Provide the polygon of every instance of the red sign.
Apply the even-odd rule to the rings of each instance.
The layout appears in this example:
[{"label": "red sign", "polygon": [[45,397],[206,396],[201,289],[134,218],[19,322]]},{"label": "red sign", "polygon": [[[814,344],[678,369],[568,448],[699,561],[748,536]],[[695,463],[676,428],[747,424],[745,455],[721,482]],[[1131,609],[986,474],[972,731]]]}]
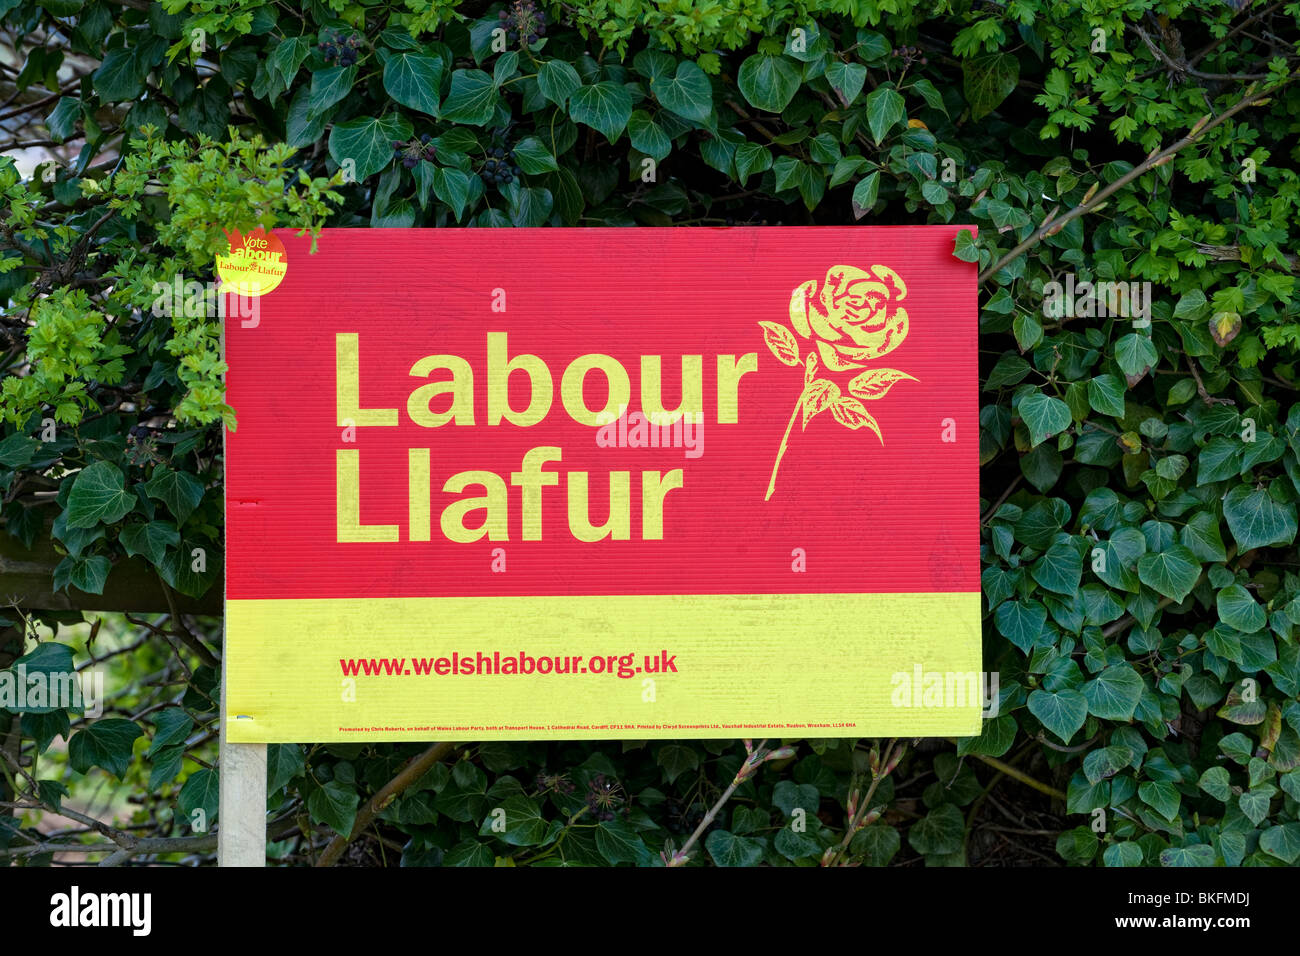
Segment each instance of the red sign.
[{"label": "red sign", "polygon": [[[228,397],[239,423],[227,440],[227,588],[234,650],[249,663],[232,662],[231,712],[248,722],[233,739],[354,739],[340,713],[337,686],[349,677],[391,681],[376,737],[432,736],[413,727],[497,727],[488,695],[526,693],[499,681],[467,696],[444,714],[433,691],[459,675],[370,674],[357,661],[408,660],[423,649],[431,661],[495,641],[523,653],[532,633],[566,646],[618,629],[622,606],[599,598],[644,596],[637,610],[669,625],[635,656],[665,663],[674,636],[689,662],[703,629],[741,647],[744,630],[727,631],[719,597],[832,595],[832,602],[768,600],[765,633],[794,612],[821,621],[825,648],[787,646],[781,671],[766,678],[773,701],[792,672],[851,646],[899,671],[959,660],[979,666],[977,325],[975,267],[951,256],[958,226],[827,228],[440,230],[325,230],[313,255],[308,240],[280,230],[287,272],[251,327],[227,325]],[[738,733],[591,733],[612,704],[592,690],[589,710],[566,710],[570,736],[734,736]],[[875,727],[846,684],[824,702],[854,734]],[[724,669],[712,661],[696,689],[710,689],[709,722],[733,711]],[[329,601],[297,634],[265,601],[300,610]],[[961,595],[921,621],[903,596]],[[472,628],[445,618],[451,610],[484,615]],[[574,600],[526,607],[507,598]],[[948,711],[973,733],[969,708]],[[309,692],[330,699],[314,719]],[[680,652],[660,685],[683,673]],[[330,624],[355,611],[369,624]],[[465,731],[463,737],[543,736]],[[694,712],[678,700],[678,725]]]}]

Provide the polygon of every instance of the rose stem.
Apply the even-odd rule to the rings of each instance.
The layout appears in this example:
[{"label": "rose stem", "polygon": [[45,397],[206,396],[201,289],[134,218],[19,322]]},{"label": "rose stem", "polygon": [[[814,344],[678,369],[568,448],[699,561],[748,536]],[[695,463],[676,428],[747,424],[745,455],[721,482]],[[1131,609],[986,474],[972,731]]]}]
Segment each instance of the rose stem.
[{"label": "rose stem", "polygon": [[788,446],[788,440],[794,423],[806,399],[807,388],[801,394],[787,426],[774,466],[765,498],[765,501],[770,499],[774,491],[776,477],[780,462]]}]

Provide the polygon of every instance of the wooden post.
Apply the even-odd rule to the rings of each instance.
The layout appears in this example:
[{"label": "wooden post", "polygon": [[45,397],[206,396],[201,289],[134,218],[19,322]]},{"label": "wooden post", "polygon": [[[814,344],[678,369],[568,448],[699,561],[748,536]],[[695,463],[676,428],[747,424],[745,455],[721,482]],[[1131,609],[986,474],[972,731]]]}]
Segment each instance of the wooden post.
[{"label": "wooden post", "polygon": [[266,744],[245,744],[233,743],[227,740],[225,656],[223,652],[220,737],[219,742],[219,815],[217,823],[218,849],[218,866],[223,867],[264,867],[266,854],[267,752]]}]

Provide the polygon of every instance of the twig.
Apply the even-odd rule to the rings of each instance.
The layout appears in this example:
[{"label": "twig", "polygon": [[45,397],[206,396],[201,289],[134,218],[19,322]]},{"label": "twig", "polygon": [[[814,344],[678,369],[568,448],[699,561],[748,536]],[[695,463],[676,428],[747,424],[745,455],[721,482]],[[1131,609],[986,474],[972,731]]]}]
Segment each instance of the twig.
[{"label": "twig", "polygon": [[431,767],[454,750],[454,743],[441,742],[434,744],[412,760],[391,780],[380,789],[358,812],[351,831],[347,838],[337,834],[327,846],[316,862],[317,867],[331,867],[343,853],[350,842],[360,836],[373,819],[399,795],[422,778]]},{"label": "twig", "polygon": [[1012,482],[1007,487],[999,498],[989,509],[981,520],[981,526],[987,523],[989,519],[993,516],[1014,491],[1022,479],[1023,475],[1019,473]]},{"label": "twig", "polygon": [[1191,356],[1184,352],[1184,358],[1195,382],[1199,396],[1207,405],[1212,406],[1217,404],[1236,405],[1232,399],[1212,397],[1208,392]]},{"label": "twig", "polygon": [[848,800],[849,822],[840,844],[827,850],[821,860],[821,867],[834,866],[845,858],[853,838],[860,829],[878,820],[883,808],[872,806],[872,799],[879,785],[896,767],[906,750],[906,742],[893,737],[885,747],[883,762],[873,746],[870,766],[872,781],[865,795],[859,803],[856,790],[850,792]]},{"label": "twig", "polygon": [[1087,198],[1074,208],[1039,227],[1026,239],[999,259],[978,276],[980,286],[1011,262],[1050,235],[1057,234],[1067,223],[1099,207],[1109,196],[1152,169],[1162,164],[1175,154],[1242,110],[1272,96],[1284,86],[1294,81],[1300,73],[1294,73],[1276,86],[1250,93],[1211,121],[1206,116],[1194,126],[1191,132],[1166,149],[1152,154],[1136,167]]},{"label": "twig", "polygon": [[220,660],[195,636],[184,625],[179,614],[171,588],[158,571],[158,576],[170,611],[172,622],[178,638],[198,656],[203,663],[216,669],[220,669]]},{"label": "twig", "polygon": [[1007,763],[996,758],[980,754],[969,754],[1009,777],[1053,798],[1065,801],[1067,798],[1066,794],[1033,778]]},{"label": "twig", "polygon": [[683,866],[689,859],[688,853],[708,827],[721,809],[739,786],[755,774],[763,762],[773,759],[783,759],[788,756],[793,756],[793,748],[786,747],[770,752],[763,749],[766,740],[760,741],[757,747],[752,746],[751,740],[744,740],[747,756],[731,783],[705,815],[681,849],[674,852],[670,858],[665,852],[660,854],[665,866],[671,868]]}]

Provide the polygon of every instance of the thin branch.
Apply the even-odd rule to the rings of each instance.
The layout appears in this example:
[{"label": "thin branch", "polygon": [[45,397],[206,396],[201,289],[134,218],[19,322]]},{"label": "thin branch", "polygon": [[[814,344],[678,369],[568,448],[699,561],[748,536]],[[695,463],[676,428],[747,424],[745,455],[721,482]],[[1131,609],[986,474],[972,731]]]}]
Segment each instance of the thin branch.
[{"label": "thin branch", "polygon": [[979,275],[978,283],[982,285],[1003,268],[1047,237],[1055,234],[1071,221],[1097,208],[1110,196],[1128,184],[1156,167],[1165,163],[1169,158],[1242,110],[1274,95],[1284,86],[1300,77],[1300,73],[1294,73],[1275,87],[1250,93],[1215,118],[1207,121],[1208,115],[1196,124],[1190,133],[1166,149],[1152,154],[1136,167],[1087,198],[1077,206],[1036,229],[1027,238]]},{"label": "thin branch", "polygon": [[1064,801],[1068,798],[1066,794],[1033,778],[1007,763],[996,758],[981,754],[968,754],[1009,777],[1051,797]]},{"label": "thin branch", "polygon": [[336,835],[327,846],[315,864],[318,868],[333,866],[351,841],[357,839],[376,816],[398,796],[421,779],[430,768],[454,750],[455,745],[446,741],[434,744],[412,760],[391,780],[386,784],[358,811],[352,830],[347,837]]},{"label": "thin branch", "polygon": [[159,571],[158,575],[171,615],[172,622],[178,638],[198,656],[203,663],[216,669],[220,669],[220,660],[195,636],[184,625],[179,614],[173,592]]}]

